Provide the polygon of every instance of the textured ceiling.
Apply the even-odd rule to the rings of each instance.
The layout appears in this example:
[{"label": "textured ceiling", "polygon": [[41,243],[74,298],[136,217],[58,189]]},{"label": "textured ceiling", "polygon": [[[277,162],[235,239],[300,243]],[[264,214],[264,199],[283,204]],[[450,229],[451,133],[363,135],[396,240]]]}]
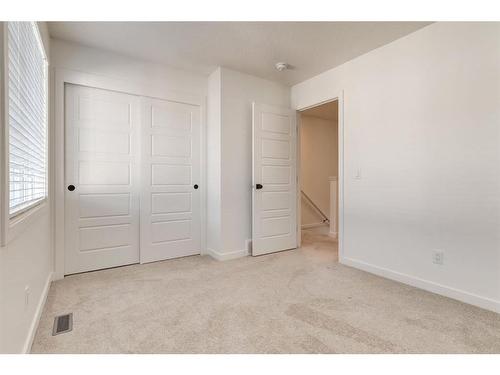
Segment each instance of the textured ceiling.
[{"label": "textured ceiling", "polygon": [[[209,74],[219,65],[253,75],[291,85],[295,84],[426,26],[429,22],[49,22],[49,30],[52,37],[93,47],[109,50],[129,56],[203,74]],[[292,70],[277,72],[274,67],[275,63],[283,60],[293,66]]]}]

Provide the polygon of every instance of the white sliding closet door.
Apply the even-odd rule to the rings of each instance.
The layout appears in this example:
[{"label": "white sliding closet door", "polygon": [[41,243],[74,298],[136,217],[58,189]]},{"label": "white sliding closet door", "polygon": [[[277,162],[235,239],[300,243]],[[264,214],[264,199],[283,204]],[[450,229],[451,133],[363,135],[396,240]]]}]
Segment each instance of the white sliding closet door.
[{"label": "white sliding closet door", "polygon": [[200,107],[171,101],[142,98],[142,108],[141,187],[141,263],[149,262],[191,255],[200,254],[201,243],[200,238],[200,128],[201,122]]},{"label": "white sliding closet door", "polygon": [[69,274],[123,265],[139,262],[139,188],[138,173],[140,105],[138,97],[115,92],[74,85],[66,85],[65,130],[66,143],[65,156],[65,274]]}]

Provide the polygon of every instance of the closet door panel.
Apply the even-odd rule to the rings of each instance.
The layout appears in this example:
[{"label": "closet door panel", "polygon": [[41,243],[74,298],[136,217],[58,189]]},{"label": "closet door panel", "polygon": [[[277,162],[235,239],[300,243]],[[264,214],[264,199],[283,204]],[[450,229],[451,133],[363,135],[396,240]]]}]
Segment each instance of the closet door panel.
[{"label": "closet door panel", "polygon": [[200,173],[200,130],[201,122],[199,106],[155,99],[143,98],[141,106],[142,110],[141,185],[141,263],[149,262],[191,255],[200,254]]},{"label": "closet door panel", "polygon": [[68,84],[65,88],[65,225],[65,274],[70,274],[136,263],[139,261],[139,155],[140,101],[137,96],[81,86]]}]

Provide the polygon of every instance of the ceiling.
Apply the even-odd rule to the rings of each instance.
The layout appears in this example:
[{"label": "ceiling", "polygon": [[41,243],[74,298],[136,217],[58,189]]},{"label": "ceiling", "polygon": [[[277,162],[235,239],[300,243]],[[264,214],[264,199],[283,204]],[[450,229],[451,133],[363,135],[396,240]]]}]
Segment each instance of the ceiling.
[{"label": "ceiling", "polygon": [[[124,55],[207,75],[219,65],[253,75],[287,84],[292,85],[350,60],[367,52],[426,26],[430,22],[49,22],[49,30],[51,37],[116,52]],[[276,71],[274,65],[278,62],[286,62],[294,68],[283,72]]]},{"label": "ceiling", "polygon": [[301,111],[302,115],[315,117],[323,119],[337,122],[338,114],[338,101],[336,100],[317,106]]}]

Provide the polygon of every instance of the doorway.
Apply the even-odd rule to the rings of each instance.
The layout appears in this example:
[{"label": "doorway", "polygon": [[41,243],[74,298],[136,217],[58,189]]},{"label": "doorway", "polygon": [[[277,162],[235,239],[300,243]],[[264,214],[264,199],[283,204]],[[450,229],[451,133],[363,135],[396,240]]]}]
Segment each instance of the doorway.
[{"label": "doorway", "polygon": [[302,239],[309,241],[312,239],[337,240],[338,236],[339,168],[339,100],[335,100],[300,111],[299,132],[299,168],[298,172],[300,189],[299,194],[299,210],[298,221]]},{"label": "doorway", "polygon": [[[260,255],[302,247],[302,229],[315,229],[311,232],[335,242],[340,260],[342,256],[342,222],[343,141],[342,108],[343,96],[340,95],[334,99],[309,107],[296,110],[257,103],[253,103],[252,190],[252,256]],[[304,134],[307,144],[301,145],[301,130],[306,127]],[[304,171],[301,171],[301,147],[304,154]],[[301,184],[301,180],[305,180],[305,188]]]}]

